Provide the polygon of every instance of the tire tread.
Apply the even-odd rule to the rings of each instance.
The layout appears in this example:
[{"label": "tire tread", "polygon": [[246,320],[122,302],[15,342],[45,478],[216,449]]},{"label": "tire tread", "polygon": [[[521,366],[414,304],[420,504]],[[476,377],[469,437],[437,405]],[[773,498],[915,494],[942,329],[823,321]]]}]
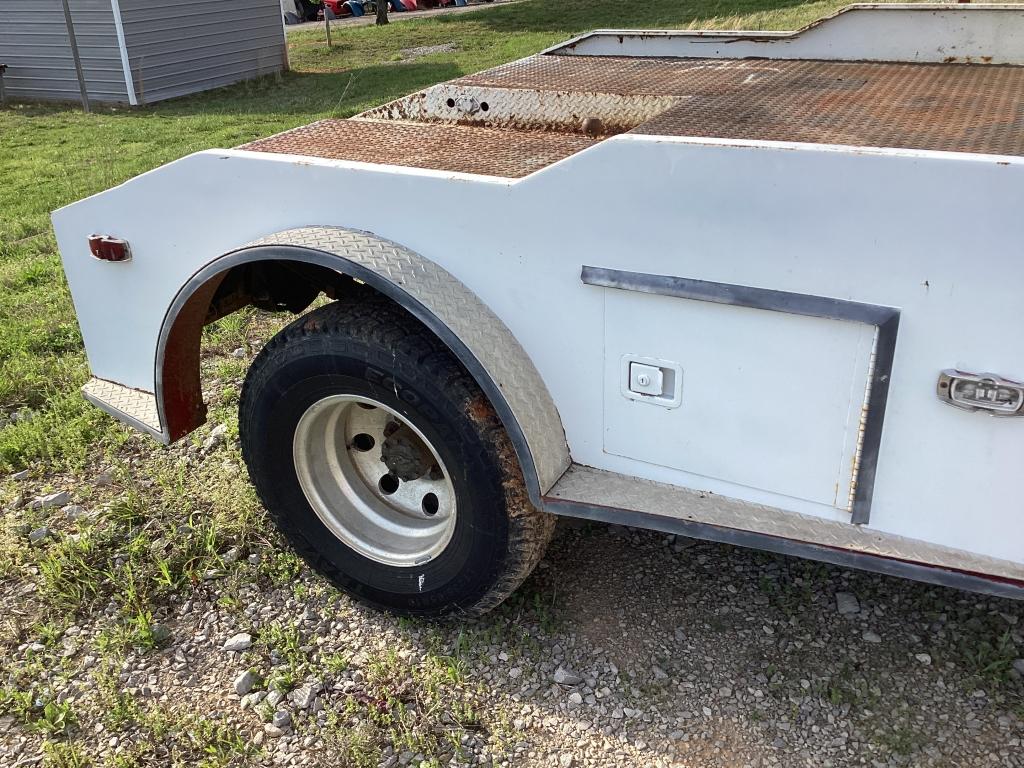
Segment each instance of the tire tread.
[{"label": "tire tread", "polygon": [[[493,449],[493,459],[500,473],[509,525],[505,563],[497,578],[475,602],[458,610],[459,615],[477,616],[494,608],[519,587],[540,561],[555,529],[555,517],[534,507],[529,499],[515,450],[498,416],[475,380],[440,340],[411,315],[396,305],[385,301],[338,301],[318,308],[295,320],[269,341],[254,361],[243,385],[240,402],[240,432],[247,435],[250,406],[273,372],[290,358],[291,351],[301,346],[296,342],[341,337],[392,350],[393,354],[414,362],[456,399],[466,405],[465,410],[485,444]],[[329,574],[337,570],[311,547],[299,552],[314,567]],[[275,515],[275,520],[293,543],[302,539],[283,517]],[[248,462],[247,442],[243,439],[243,454]]]}]

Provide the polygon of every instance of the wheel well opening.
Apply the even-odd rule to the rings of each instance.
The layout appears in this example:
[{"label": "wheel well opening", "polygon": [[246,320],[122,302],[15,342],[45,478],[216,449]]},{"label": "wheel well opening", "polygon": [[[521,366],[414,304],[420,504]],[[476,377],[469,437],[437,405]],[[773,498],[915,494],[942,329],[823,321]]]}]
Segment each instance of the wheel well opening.
[{"label": "wheel well opening", "polygon": [[163,406],[164,427],[172,442],[180,439],[205,423],[207,411],[202,388],[202,368],[204,328],[249,306],[265,312],[285,312],[297,315],[310,308],[322,295],[331,300],[394,302],[374,289],[349,276],[320,265],[284,260],[259,260],[234,266],[212,276],[192,292],[180,306],[166,335],[161,358],[157,360],[157,380]]}]

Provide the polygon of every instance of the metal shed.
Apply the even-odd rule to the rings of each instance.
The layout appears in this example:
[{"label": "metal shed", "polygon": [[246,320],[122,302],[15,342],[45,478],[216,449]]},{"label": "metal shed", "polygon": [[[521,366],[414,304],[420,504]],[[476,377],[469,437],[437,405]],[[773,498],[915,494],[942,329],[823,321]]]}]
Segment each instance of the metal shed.
[{"label": "metal shed", "polygon": [[4,97],[16,100],[45,100],[143,104],[192,93],[287,69],[287,51],[279,0],[250,0],[243,4],[205,0],[164,0],[157,4],[141,0],[5,0],[0,3],[0,66],[7,65],[2,77]]}]

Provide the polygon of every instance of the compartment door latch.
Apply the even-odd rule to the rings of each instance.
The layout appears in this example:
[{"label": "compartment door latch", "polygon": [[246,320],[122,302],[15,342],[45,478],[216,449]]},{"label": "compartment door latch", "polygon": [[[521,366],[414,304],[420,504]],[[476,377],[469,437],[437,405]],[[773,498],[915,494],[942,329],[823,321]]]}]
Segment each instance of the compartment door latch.
[{"label": "compartment door latch", "polygon": [[621,393],[627,398],[669,408],[677,408],[681,403],[682,379],[683,372],[680,364],[660,359],[630,355],[624,355],[621,360]]}]

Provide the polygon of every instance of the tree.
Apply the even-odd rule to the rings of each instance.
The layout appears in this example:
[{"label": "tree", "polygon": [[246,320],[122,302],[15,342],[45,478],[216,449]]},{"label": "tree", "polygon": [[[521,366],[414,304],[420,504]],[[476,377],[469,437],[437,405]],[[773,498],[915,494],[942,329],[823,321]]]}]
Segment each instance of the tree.
[{"label": "tree", "polygon": [[388,14],[388,10],[389,0],[377,0],[376,7],[376,25],[383,25],[389,23]]}]

